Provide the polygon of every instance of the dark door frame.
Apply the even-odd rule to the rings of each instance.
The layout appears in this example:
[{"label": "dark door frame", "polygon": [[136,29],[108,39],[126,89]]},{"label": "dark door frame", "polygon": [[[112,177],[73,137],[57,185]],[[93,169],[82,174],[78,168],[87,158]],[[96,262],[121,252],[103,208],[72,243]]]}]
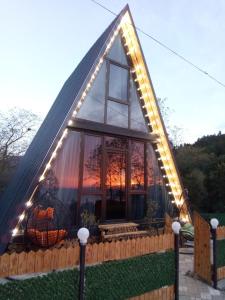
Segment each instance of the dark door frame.
[{"label": "dark door frame", "polygon": [[[76,224],[79,225],[80,221],[80,214],[81,202],[82,196],[87,195],[95,195],[101,197],[101,216],[100,223],[117,222],[121,222],[127,220],[131,220],[131,196],[135,194],[142,194],[146,196],[147,192],[146,191],[147,186],[146,185],[147,172],[146,167],[146,142],[150,141],[146,139],[141,139],[136,137],[130,136],[123,136],[111,134],[95,131],[91,131],[81,130],[77,128],[73,128],[73,130],[79,131],[81,135],[80,154],[79,177],[78,194],[77,207]],[[115,219],[107,220],[106,215],[106,189],[105,185],[106,173],[106,166],[107,162],[106,160],[107,152],[121,152],[125,153],[126,172],[125,183],[125,193],[126,201],[125,218],[121,220],[122,219]],[[94,192],[87,192],[83,191],[83,175],[84,157],[85,137],[86,135],[95,136],[101,138],[102,151],[102,163],[100,175],[101,185],[101,190]],[[135,141],[143,143],[145,148],[144,155],[144,178],[145,182],[144,189],[140,191],[138,190],[132,190],[130,183],[131,175],[131,141]],[[128,146],[124,149],[109,147],[106,146],[106,137],[119,138],[125,140]]]},{"label": "dark door frame", "polygon": [[[123,221],[128,219],[128,179],[127,181],[128,173],[128,163],[129,159],[128,156],[127,149],[117,149],[107,148],[109,149],[105,149],[105,159],[104,163],[105,167],[105,171],[104,178],[103,178],[105,182],[103,188],[103,202],[105,202],[104,205],[104,217],[105,217],[103,221],[108,222]],[[108,161],[107,158],[108,160],[107,154],[110,153],[120,153],[125,155],[125,197],[125,215],[123,219],[107,219],[107,198],[106,179],[107,173],[106,173]]]}]

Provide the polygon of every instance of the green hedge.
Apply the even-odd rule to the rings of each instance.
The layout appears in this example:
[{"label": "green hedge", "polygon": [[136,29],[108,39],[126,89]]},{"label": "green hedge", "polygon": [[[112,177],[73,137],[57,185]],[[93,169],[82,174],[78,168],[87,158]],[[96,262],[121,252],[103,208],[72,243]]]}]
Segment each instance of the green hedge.
[{"label": "green hedge", "polygon": [[217,240],[217,266],[218,268],[221,267],[225,266],[225,240]]},{"label": "green hedge", "polygon": [[87,299],[124,299],[145,293],[152,290],[157,289],[163,286],[174,284],[174,252],[170,251],[170,252],[148,255],[131,259],[109,263],[90,268],[87,271]]},{"label": "green hedge", "polygon": [[203,213],[205,214],[201,214],[203,218],[209,222],[210,222],[211,218],[217,218],[219,221],[219,225],[221,226],[225,226],[225,214],[223,213],[207,213],[209,214]]},{"label": "green hedge", "polygon": [[[110,300],[111,299],[124,299],[145,293],[152,290],[157,289],[163,286],[174,284],[174,251],[169,251],[164,253],[152,254],[124,260],[104,263],[99,265],[87,267],[86,272],[86,289],[85,291],[86,299]],[[78,292],[78,281],[79,273],[77,269],[48,274],[50,275],[19,281],[11,282],[0,286],[0,299],[9,300],[27,300],[25,299],[39,300],[76,299]]]},{"label": "green hedge", "polygon": [[16,281],[10,282],[6,284],[0,285],[0,300],[11,300],[43,300],[70,299],[74,299],[78,292],[78,278],[79,274],[77,269],[72,270],[63,271],[46,275],[41,277],[37,277],[20,281]]}]

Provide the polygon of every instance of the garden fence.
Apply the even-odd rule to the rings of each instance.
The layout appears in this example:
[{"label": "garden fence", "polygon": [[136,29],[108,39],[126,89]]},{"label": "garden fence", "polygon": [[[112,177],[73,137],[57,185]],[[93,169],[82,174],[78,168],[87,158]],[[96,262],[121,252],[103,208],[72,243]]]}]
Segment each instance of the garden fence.
[{"label": "garden fence", "polygon": [[[78,243],[73,246],[52,249],[26,252],[7,254],[0,256],[0,277],[4,277],[23,274],[41,272],[48,272],[67,268],[71,268],[79,264],[79,246]],[[89,265],[109,261],[124,259],[147,254],[158,252],[166,251],[174,248],[174,238],[172,233],[149,237],[136,238],[125,240],[100,243],[88,244],[86,250],[86,263]]]},{"label": "garden fence", "polygon": [[[204,280],[211,284],[213,275],[212,272],[211,260],[213,255],[212,250],[213,252],[210,241],[211,235],[211,231],[209,222],[205,221],[207,220],[195,212],[194,215],[195,237],[194,238],[194,272],[200,277]],[[225,250],[224,252],[225,246],[225,226],[219,226],[216,231],[216,235],[217,251],[216,256],[217,276],[217,280],[225,279]]]}]

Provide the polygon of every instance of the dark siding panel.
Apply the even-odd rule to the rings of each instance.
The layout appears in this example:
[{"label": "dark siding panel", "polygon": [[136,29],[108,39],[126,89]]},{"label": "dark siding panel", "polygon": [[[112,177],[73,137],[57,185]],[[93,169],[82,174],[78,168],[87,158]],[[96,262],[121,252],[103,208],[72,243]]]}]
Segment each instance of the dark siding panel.
[{"label": "dark siding panel", "polygon": [[37,175],[40,176],[41,171],[37,174],[45,159],[61,128],[69,111],[73,105],[80,90],[86,78],[102,49],[118,19],[122,16],[123,11],[115,19],[95,43],[74,71],[66,81],[46,117],[34,138],[21,162],[15,175],[4,194],[0,202],[0,236],[1,240],[0,245],[0,253],[4,252],[6,246],[10,238],[10,230],[12,230],[18,221],[17,217],[23,209],[25,203],[30,195],[30,189],[35,187],[34,183],[37,182]]}]

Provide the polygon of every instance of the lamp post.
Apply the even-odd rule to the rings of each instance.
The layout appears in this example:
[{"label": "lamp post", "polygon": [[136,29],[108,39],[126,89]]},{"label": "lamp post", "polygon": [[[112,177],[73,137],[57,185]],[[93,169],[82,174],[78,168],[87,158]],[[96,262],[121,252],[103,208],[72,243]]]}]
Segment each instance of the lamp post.
[{"label": "lamp post", "polygon": [[179,300],[179,234],[181,227],[180,223],[176,221],[172,223],[172,229],[174,233],[174,239],[175,257],[175,300]]},{"label": "lamp post", "polygon": [[78,230],[77,235],[79,240],[80,248],[80,263],[79,282],[79,295],[78,299],[81,300],[85,299],[84,298],[84,290],[85,264],[85,251],[87,242],[89,235],[89,231],[87,228],[83,227]]},{"label": "lamp post", "polygon": [[212,218],[210,221],[211,227],[212,236],[213,244],[213,285],[214,289],[217,289],[217,245],[216,241],[217,237],[216,231],[219,224],[219,222],[216,218]]}]

